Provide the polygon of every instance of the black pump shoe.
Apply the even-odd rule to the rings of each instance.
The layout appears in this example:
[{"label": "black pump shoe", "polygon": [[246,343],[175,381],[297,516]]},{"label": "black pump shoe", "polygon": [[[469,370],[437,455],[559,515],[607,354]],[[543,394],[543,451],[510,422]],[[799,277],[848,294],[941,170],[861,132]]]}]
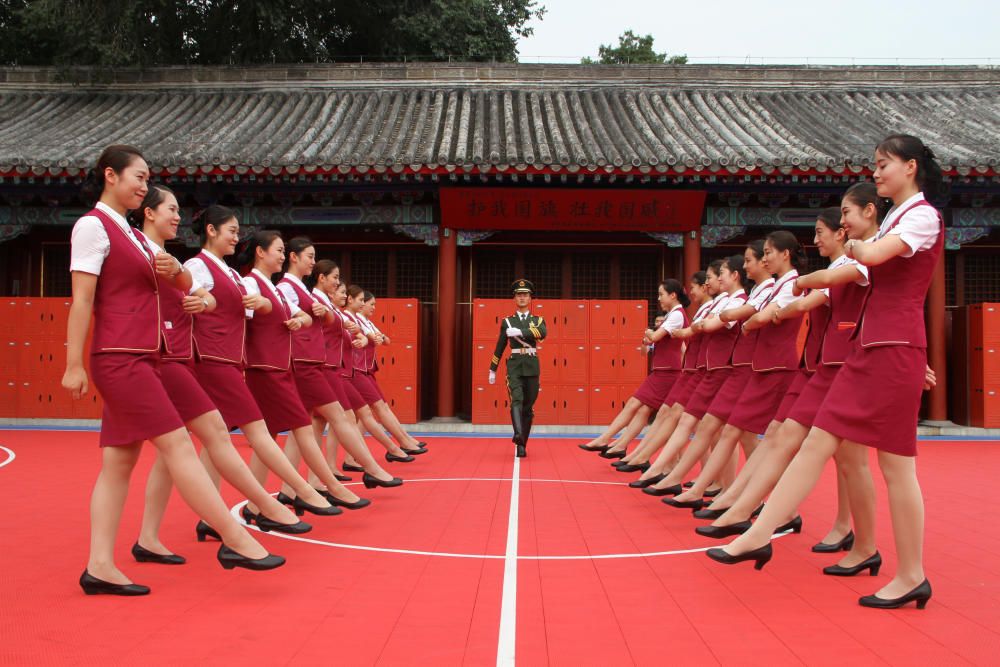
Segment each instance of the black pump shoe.
[{"label": "black pump shoe", "polygon": [[209,536],[217,540],[221,541],[221,535],[213,528],[201,519],[196,526],[196,534],[198,542],[204,542]]},{"label": "black pump shoe", "polygon": [[897,598],[891,599],[880,598],[875,595],[862,596],[859,600],[859,605],[867,607],[885,609],[895,609],[903,606],[911,601],[916,602],[917,609],[924,609],[932,595],[932,591],[929,580],[925,579],[922,583],[908,593]]},{"label": "black pump shoe", "polygon": [[394,476],[392,480],[384,481],[379,479],[365,472],[362,479],[365,488],[371,489],[377,487],[390,488],[399,486],[403,484],[403,480]]},{"label": "black pump shoe", "polygon": [[593,452],[602,452],[607,450],[611,445],[606,445],[590,446],[586,444],[579,444],[578,447],[584,451]]},{"label": "black pump shoe", "polygon": [[285,505],[292,506],[294,503],[294,498],[289,496],[283,492],[279,492],[276,496],[276,500],[280,503]]},{"label": "black pump shoe", "polygon": [[262,558],[254,559],[242,555],[225,545],[221,545],[217,554],[217,559],[224,569],[230,570],[239,567],[251,570],[260,571],[274,569],[285,564],[285,558],[283,557],[271,554]]},{"label": "black pump shoe", "polygon": [[137,584],[114,584],[94,577],[85,569],[80,578],[79,583],[84,593],[88,595],[106,594],[110,595],[127,596],[141,596],[150,594],[150,588],[146,586]]},{"label": "black pump shoe", "polygon": [[293,501],[293,508],[297,516],[302,516],[306,511],[319,516],[334,516],[344,513],[341,509],[333,506],[327,507],[320,507],[312,505],[304,501],[300,498],[296,497]]},{"label": "black pump shoe", "polygon": [[841,551],[850,551],[853,546],[855,537],[852,530],[839,541],[833,544],[821,542],[813,546],[811,550],[816,553],[833,553]]},{"label": "black pump shoe", "polygon": [[361,473],[366,472],[362,466],[346,463],[342,465],[343,470],[351,472],[359,472]]},{"label": "black pump shoe", "polygon": [[628,453],[624,450],[611,451],[609,450],[605,450],[599,453],[602,458],[611,459],[619,459],[624,458]]},{"label": "black pump shoe", "polygon": [[720,539],[736,535],[740,535],[749,530],[752,524],[748,521],[743,521],[735,524],[724,526],[700,526],[696,527],[695,532],[700,535],[716,539]]},{"label": "black pump shoe", "polygon": [[629,483],[629,487],[633,488],[644,489],[657,483],[667,476],[664,474],[660,474],[650,478],[635,480]]},{"label": "black pump shoe", "polygon": [[708,498],[713,498],[717,496],[721,493],[722,489],[719,488],[714,490],[707,490],[703,493],[703,497]]},{"label": "black pump shoe", "polygon": [[317,490],[331,505],[344,508],[350,510],[358,510],[368,506],[371,504],[371,500],[363,498],[359,498],[359,500],[352,503],[339,499],[327,490]]},{"label": "black pump shoe", "polygon": [[643,493],[653,496],[657,496],[676,495],[680,494],[683,490],[680,484],[677,484],[662,488],[653,486],[643,489]]},{"label": "black pump shoe", "polygon": [[269,518],[259,513],[256,514],[249,510],[248,506],[245,504],[241,511],[241,516],[248,525],[255,523],[262,532],[276,532],[288,534],[302,534],[310,532],[313,528],[310,524],[300,521],[294,524],[285,524]]},{"label": "black pump shoe", "polygon": [[411,462],[415,460],[413,456],[407,455],[402,457],[388,452],[384,455],[387,462]]},{"label": "black pump shoe", "polygon": [[349,482],[353,480],[353,478],[349,476],[340,474],[338,473],[334,473],[334,476],[337,481],[344,482]]},{"label": "black pump shoe", "polygon": [[719,518],[728,511],[728,508],[717,509],[706,508],[693,511],[693,518],[702,519],[714,520]]},{"label": "black pump shoe", "polygon": [[882,559],[880,553],[876,551],[873,555],[853,567],[844,567],[837,564],[822,568],[825,575],[846,577],[849,576],[854,576],[868,569],[872,577],[877,576],[882,565]]},{"label": "black pump shoe", "polygon": [[131,549],[131,553],[137,562],[146,562],[170,565],[181,565],[186,563],[186,559],[180,555],[174,554],[163,555],[148,550],[141,546],[136,542]]},{"label": "black pump shoe", "polygon": [[677,508],[690,509],[697,510],[702,508],[705,504],[704,500],[700,498],[698,499],[687,501],[679,501],[674,498],[664,498],[660,501],[665,504]]},{"label": "black pump shoe", "polygon": [[797,516],[790,521],[778,527],[774,530],[774,534],[784,533],[790,531],[794,533],[801,533],[803,524],[802,518],[801,516]]},{"label": "black pump shoe", "polygon": [[773,554],[772,545],[769,543],[765,546],[737,555],[731,555],[721,548],[711,548],[706,551],[706,555],[712,559],[718,562],[729,565],[747,561],[754,561],[754,569],[761,570],[771,559]]},{"label": "black pump shoe", "polygon": [[648,470],[651,464],[647,463],[635,464],[627,464],[617,467],[618,472],[629,473],[640,472],[644,472]]}]

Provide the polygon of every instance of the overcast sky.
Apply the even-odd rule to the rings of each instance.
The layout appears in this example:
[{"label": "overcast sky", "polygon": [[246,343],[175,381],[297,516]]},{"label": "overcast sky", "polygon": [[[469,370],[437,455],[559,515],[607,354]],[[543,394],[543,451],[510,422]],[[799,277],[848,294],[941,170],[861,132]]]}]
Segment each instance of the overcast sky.
[{"label": "overcast sky", "polygon": [[865,64],[881,63],[920,64],[990,64],[1000,67],[1000,2],[964,0],[882,0],[878,2],[850,0],[832,2],[800,1],[702,0],[698,1],[656,0],[540,0],[548,11],[542,21],[533,21],[534,35],[519,42],[521,62],[577,62],[586,55],[596,58],[599,44],[618,44],[618,36],[629,28],[639,34],[653,34],[655,51],[689,55],[690,62],[767,63]]}]

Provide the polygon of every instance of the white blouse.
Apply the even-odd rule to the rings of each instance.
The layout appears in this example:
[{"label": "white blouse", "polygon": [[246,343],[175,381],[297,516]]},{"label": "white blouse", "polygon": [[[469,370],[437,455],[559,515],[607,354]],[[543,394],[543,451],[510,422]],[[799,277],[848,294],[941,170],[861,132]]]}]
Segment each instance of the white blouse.
[{"label": "white blouse", "polygon": [[901,256],[906,257],[911,257],[917,252],[932,249],[941,231],[941,227],[937,212],[932,206],[917,206],[905,213],[896,226],[890,230],[888,229],[899,216],[901,212],[917,202],[925,200],[923,193],[919,192],[897,206],[890,210],[880,227],[878,237],[889,235],[898,235],[909,248],[908,252]]},{"label": "white blouse", "polygon": [[[99,276],[104,262],[110,253],[111,244],[104,226],[98,217],[87,215],[78,219],[73,228],[71,235],[71,252],[70,271],[79,271]],[[98,202],[95,207],[109,216],[123,232],[134,246],[145,254],[146,252],[139,243],[124,217],[102,202]]]}]

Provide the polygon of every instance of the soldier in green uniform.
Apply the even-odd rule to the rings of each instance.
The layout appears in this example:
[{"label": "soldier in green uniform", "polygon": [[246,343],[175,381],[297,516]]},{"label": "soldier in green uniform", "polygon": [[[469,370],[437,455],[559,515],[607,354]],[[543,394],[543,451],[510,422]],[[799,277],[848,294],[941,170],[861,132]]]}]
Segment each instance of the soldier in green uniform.
[{"label": "soldier in green uniform", "polygon": [[513,441],[516,446],[516,457],[524,457],[534,415],[533,406],[539,394],[540,365],[537,356],[537,343],[546,337],[546,326],[542,317],[531,315],[530,308],[534,284],[524,278],[514,281],[512,286],[517,312],[501,320],[499,337],[490,366],[489,383],[495,384],[496,371],[505,347],[510,344],[511,352],[507,362],[507,382],[511,405],[511,420],[514,432]]}]

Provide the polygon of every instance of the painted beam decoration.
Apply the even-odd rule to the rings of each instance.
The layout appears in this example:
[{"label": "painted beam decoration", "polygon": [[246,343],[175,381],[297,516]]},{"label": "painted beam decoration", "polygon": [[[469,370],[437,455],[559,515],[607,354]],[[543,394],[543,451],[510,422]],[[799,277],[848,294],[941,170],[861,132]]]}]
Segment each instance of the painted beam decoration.
[{"label": "painted beam decoration", "polygon": [[699,229],[706,195],[703,191],[646,189],[640,190],[620,189],[520,188],[475,187],[442,187],[440,192],[441,224],[455,229],[478,230],[546,230],[683,232]]}]

